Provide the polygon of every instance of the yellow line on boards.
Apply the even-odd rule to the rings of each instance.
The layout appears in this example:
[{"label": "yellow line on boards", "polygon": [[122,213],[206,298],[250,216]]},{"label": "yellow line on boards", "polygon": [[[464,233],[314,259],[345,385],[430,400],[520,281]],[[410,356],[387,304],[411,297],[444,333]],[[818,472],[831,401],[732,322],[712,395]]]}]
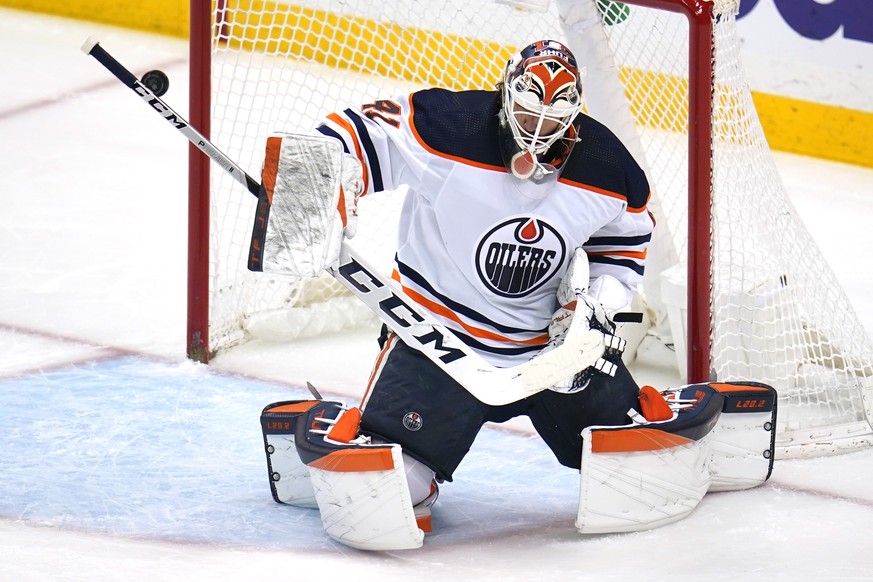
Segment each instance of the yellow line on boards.
[{"label": "yellow line on boards", "polygon": [[[499,81],[503,66],[516,48],[484,40],[377,21],[361,17],[343,16],[321,10],[292,6],[270,0],[227,0],[224,7],[224,21],[218,29],[227,35],[227,46],[244,50],[280,51],[291,58],[406,80],[425,86],[438,86],[455,90],[492,88]],[[873,113],[753,91],[752,96],[767,141],[772,149],[865,166],[873,168]],[[189,35],[189,3],[174,0],[0,0],[0,6],[98,22],[184,38]],[[633,90],[629,96],[634,113],[642,113],[639,94],[653,90],[661,94],[687,91],[687,83],[683,80],[645,71],[625,70],[621,74]],[[678,108],[642,118],[642,124],[663,129],[684,130],[685,111]],[[467,75],[459,78],[446,72],[464,70]]]}]

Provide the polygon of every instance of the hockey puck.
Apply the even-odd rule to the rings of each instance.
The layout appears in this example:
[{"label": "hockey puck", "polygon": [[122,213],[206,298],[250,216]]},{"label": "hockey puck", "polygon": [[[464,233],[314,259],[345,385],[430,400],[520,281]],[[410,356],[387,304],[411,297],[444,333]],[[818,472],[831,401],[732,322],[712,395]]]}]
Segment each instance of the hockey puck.
[{"label": "hockey puck", "polygon": [[142,76],[141,81],[142,84],[158,97],[163,96],[167,91],[169,87],[169,79],[165,73],[159,70],[152,70],[147,72]]}]

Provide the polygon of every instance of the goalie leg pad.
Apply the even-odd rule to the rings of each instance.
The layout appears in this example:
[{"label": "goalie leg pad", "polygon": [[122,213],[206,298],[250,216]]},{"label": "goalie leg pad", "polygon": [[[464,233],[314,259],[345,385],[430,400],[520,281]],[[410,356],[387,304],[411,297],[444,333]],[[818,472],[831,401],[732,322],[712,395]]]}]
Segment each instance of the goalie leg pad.
[{"label": "goalie leg pad", "polygon": [[308,465],[312,485],[325,532],[336,541],[355,548],[369,550],[398,550],[419,548],[423,542],[424,532],[419,525],[410,495],[401,447],[393,444],[368,444],[364,438],[349,442],[336,441],[329,437],[329,428],[342,412],[340,404],[325,402],[308,409],[305,422],[297,423],[295,438],[300,457]]},{"label": "goalie leg pad", "polygon": [[777,392],[766,384],[747,382],[711,384],[725,399],[723,410],[710,438],[711,452],[710,470],[712,481],[709,491],[726,491],[747,489],[764,483],[770,476],[774,463]]},{"label": "goalie leg pad", "polygon": [[584,429],[579,507],[576,523],[578,529],[583,535],[646,530],[673,522],[686,516],[694,510],[710,486],[708,437],[715,426],[723,407],[724,397],[713,388],[703,385],[682,389],[681,398],[695,401],[693,406],[679,410],[670,421],[612,427],[591,427]]},{"label": "goalie leg pad", "polygon": [[297,426],[308,410],[322,401],[315,400],[294,400],[273,403],[265,407],[261,414],[260,419],[267,461],[268,474],[272,496],[276,502],[295,506],[312,508],[317,507],[308,467],[301,460],[296,448],[295,437]]}]

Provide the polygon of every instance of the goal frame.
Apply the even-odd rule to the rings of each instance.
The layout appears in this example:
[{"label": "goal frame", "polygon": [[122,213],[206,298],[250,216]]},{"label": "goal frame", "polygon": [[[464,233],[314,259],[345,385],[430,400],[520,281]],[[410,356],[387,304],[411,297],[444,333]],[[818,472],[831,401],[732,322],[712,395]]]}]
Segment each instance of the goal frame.
[{"label": "goal frame", "polygon": [[[689,100],[688,225],[687,298],[687,377],[689,382],[705,382],[709,380],[711,340],[710,285],[712,267],[710,254],[712,171],[712,101],[714,40],[712,24],[713,0],[622,0],[628,4],[680,13],[689,21]],[[186,353],[191,360],[207,363],[211,355],[209,340],[209,297],[210,283],[209,260],[210,228],[210,160],[193,145],[189,145],[188,178],[188,263]],[[192,126],[210,139],[212,31],[221,24],[213,21],[213,1],[220,14],[223,0],[190,0],[190,69],[189,118]]]},{"label": "goal frame", "polygon": [[[189,359],[207,364],[210,356],[209,335],[209,322],[210,258],[209,254],[210,232],[210,160],[192,144],[188,145],[188,239],[186,352]],[[205,138],[210,139],[211,119],[212,12],[212,0],[190,0],[189,75],[189,121]]]}]

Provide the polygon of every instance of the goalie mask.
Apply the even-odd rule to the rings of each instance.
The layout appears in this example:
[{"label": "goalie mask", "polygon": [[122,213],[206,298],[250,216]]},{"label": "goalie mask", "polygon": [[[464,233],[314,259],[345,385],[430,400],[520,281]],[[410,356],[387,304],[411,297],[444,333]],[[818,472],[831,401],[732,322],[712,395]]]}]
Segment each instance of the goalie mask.
[{"label": "goalie mask", "polygon": [[529,45],[511,58],[507,65],[503,82],[503,106],[500,116],[501,146],[505,164],[515,177],[541,179],[544,175],[552,173],[568,156],[577,138],[573,122],[582,108],[581,74],[577,67],[575,58],[568,48],[557,41],[543,40]]}]

